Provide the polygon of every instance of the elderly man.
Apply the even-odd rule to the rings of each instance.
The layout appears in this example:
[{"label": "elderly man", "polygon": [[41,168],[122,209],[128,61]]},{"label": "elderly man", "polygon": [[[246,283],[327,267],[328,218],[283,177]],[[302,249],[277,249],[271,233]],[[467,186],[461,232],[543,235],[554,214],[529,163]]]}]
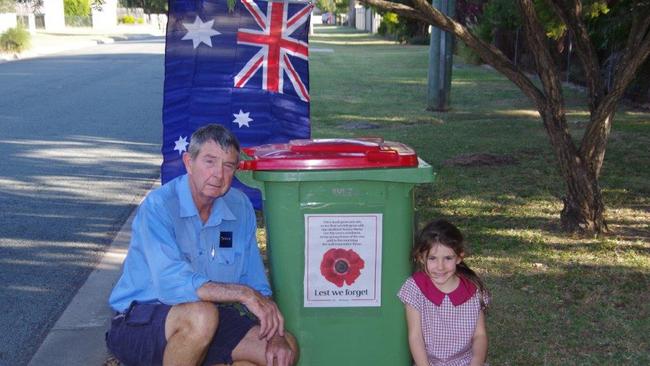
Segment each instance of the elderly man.
[{"label": "elderly man", "polygon": [[253,209],[247,196],[230,186],[237,167],[240,148],[236,137],[220,125],[212,124],[201,128],[192,135],[189,151],[182,156],[187,173],[151,192],[139,208],[132,227],[132,239],[121,277],[110,295],[109,303],[117,313],[106,336],[108,349],[123,363],[129,365],[209,365],[222,364],[289,365],[294,363],[298,352],[295,339],[284,331],[284,320],[275,303],[269,298],[271,291],[256,242],[256,222]]}]

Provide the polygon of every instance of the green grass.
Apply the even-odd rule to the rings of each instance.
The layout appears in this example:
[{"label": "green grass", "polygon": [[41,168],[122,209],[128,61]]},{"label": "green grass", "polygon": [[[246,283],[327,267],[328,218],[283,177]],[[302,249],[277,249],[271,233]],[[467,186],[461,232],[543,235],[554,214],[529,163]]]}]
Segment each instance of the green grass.
[{"label": "green grass", "polygon": [[[621,106],[616,116],[601,179],[610,233],[599,238],[587,239],[568,236],[559,231],[559,215],[564,187],[542,123],[531,102],[509,81],[491,69],[456,62],[453,73],[451,111],[444,113],[426,112],[426,95],[428,51],[427,46],[406,46],[337,27],[318,27],[310,40],[311,112],[313,138],[379,136],[411,145],[438,173],[436,183],[416,188],[416,207],[421,221],[442,217],[449,218],[462,228],[472,249],[469,262],[485,279],[493,294],[494,301],[488,316],[490,342],[489,361],[492,365],[650,365],[650,280],[650,114]],[[515,165],[470,167],[444,165],[445,160],[464,154],[490,153],[512,156],[518,160]],[[584,95],[577,89],[565,89],[568,117],[578,142],[588,117]],[[373,129],[352,128],[363,122],[374,125]]]}]

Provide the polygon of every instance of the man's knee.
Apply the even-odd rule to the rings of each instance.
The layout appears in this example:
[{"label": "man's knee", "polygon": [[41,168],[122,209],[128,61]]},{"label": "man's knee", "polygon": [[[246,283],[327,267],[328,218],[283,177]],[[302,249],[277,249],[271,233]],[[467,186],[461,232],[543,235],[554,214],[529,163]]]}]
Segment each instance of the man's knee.
[{"label": "man's knee", "polygon": [[[233,365],[262,365],[266,365],[266,341],[259,338],[260,326],[256,326],[251,329],[233,351],[233,358],[235,362]],[[300,355],[298,342],[292,334],[285,332],[284,337],[289,347],[292,351],[294,355],[294,364],[297,364]],[[244,362],[240,364],[236,362]]]},{"label": "man's knee", "polygon": [[186,337],[204,341],[208,344],[216,332],[219,320],[217,307],[212,302],[194,302],[174,305],[168,314],[165,326],[165,335],[168,340],[173,336],[180,332]]},{"label": "man's knee", "polygon": [[289,346],[292,350],[295,356],[294,360],[295,360],[294,364],[297,364],[299,359],[300,353],[299,347],[298,343],[296,339],[291,333],[287,332],[285,332],[285,338]]}]

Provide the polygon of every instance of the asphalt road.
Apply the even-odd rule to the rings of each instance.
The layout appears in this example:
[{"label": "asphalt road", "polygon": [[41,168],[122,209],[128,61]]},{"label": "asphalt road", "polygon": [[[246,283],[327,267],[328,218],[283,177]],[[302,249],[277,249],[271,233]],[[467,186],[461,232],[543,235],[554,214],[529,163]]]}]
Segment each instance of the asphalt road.
[{"label": "asphalt road", "polygon": [[26,365],[49,330],[82,284],[117,231],[159,176],[162,102],[164,71],[163,63],[164,41],[160,38],[101,45],[52,56],[0,64],[0,365]]}]

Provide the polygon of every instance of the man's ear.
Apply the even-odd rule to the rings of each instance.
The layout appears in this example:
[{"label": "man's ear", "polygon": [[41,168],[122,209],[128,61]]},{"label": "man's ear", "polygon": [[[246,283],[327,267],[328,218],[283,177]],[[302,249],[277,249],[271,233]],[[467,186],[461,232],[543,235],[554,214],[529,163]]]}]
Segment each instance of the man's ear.
[{"label": "man's ear", "polygon": [[186,171],[191,174],[191,157],[189,153],[188,152],[184,152],[182,156],[182,158]]}]

